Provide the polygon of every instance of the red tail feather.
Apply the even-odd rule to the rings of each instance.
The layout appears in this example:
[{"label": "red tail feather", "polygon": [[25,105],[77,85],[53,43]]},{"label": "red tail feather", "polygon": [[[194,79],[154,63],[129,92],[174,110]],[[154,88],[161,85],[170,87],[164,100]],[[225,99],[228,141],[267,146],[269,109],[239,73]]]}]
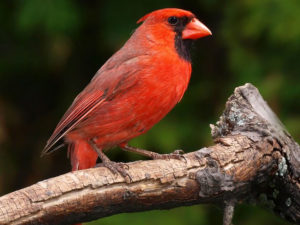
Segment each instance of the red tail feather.
[{"label": "red tail feather", "polygon": [[87,141],[83,140],[78,140],[69,145],[69,152],[71,159],[72,171],[85,169],[95,167],[98,156],[96,152],[95,152]]}]

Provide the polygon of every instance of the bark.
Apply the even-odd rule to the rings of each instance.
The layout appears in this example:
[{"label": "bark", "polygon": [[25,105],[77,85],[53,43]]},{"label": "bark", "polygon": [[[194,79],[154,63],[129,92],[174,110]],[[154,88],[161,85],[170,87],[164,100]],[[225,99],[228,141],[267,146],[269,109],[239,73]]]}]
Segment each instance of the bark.
[{"label": "bark", "polygon": [[68,224],[87,221],[119,213],[171,208],[180,206],[207,203],[223,204],[225,208],[223,223],[227,225],[231,224],[235,204],[243,202],[262,202],[272,209],[275,213],[289,221],[296,224],[300,224],[300,147],[289,134],[261,96],[256,88],[250,84],[237,88],[226,104],[225,110],[216,125],[211,125],[213,137],[215,144],[190,153],[184,154],[181,159],[138,161],[127,164],[127,169],[131,179],[113,174],[106,168],[102,167],[68,173],[60,176],[39,182],[31,186],[0,197],[0,224],[9,224],[13,225],[22,224]]}]

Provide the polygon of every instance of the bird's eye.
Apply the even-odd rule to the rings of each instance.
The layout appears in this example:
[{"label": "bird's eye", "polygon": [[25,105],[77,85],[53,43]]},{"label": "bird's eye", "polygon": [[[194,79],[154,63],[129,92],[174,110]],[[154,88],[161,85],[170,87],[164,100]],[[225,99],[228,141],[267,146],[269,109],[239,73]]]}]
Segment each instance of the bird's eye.
[{"label": "bird's eye", "polygon": [[172,16],[168,18],[168,23],[172,25],[176,25],[178,22],[179,21],[177,17],[176,16]]}]

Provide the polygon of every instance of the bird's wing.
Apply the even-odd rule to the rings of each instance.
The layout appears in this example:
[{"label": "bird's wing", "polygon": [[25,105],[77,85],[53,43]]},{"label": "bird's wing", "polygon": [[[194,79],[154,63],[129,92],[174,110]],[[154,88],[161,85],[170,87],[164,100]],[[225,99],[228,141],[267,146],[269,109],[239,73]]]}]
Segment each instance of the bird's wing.
[{"label": "bird's wing", "polygon": [[65,134],[73,128],[92,111],[104,101],[105,101],[105,93],[102,91],[96,91],[98,92],[94,92],[86,94],[85,94],[76,98],[71,106],[64,115],[51,136],[47,142],[47,143],[42,153],[42,155],[50,153],[55,150],[54,146],[61,138],[65,136]]},{"label": "bird's wing", "polygon": [[72,104],[62,118],[51,136],[42,152],[42,156],[46,154],[51,153],[63,145],[58,145],[58,142],[71,130],[76,127],[77,124],[88,116],[95,108],[100,107],[105,101],[113,99],[117,95],[122,92],[127,90],[135,84],[137,80],[136,75],[139,66],[132,67],[129,62],[129,64],[124,64],[113,69],[105,70],[99,70],[88,86],[77,96]]}]

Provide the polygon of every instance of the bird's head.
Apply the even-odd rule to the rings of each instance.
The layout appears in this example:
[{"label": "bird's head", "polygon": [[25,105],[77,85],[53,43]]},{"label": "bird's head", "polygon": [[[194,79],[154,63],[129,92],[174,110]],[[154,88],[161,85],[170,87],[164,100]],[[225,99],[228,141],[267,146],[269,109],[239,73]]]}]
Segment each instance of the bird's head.
[{"label": "bird's head", "polygon": [[192,41],[189,40],[193,40],[210,35],[212,34],[210,30],[202,23],[196,18],[194,14],[189,11],[184,10],[175,8],[167,8],[154,11],[146,15],[140,19],[137,23],[143,22],[143,26],[151,33],[151,37],[146,37],[160,43],[167,44],[171,42],[171,40],[175,40],[175,47],[179,54],[185,58],[185,54],[189,55],[187,51],[186,45]]},{"label": "bird's head", "polygon": [[152,26],[158,25],[162,26],[162,29],[166,28],[182,35],[182,39],[196,39],[207,36],[212,34],[210,30],[202,23],[196,18],[194,14],[189,11],[184,10],[175,8],[165,8],[167,9],[162,9],[154,11],[146,15],[139,19],[137,23],[145,22],[149,25],[154,25]]}]

